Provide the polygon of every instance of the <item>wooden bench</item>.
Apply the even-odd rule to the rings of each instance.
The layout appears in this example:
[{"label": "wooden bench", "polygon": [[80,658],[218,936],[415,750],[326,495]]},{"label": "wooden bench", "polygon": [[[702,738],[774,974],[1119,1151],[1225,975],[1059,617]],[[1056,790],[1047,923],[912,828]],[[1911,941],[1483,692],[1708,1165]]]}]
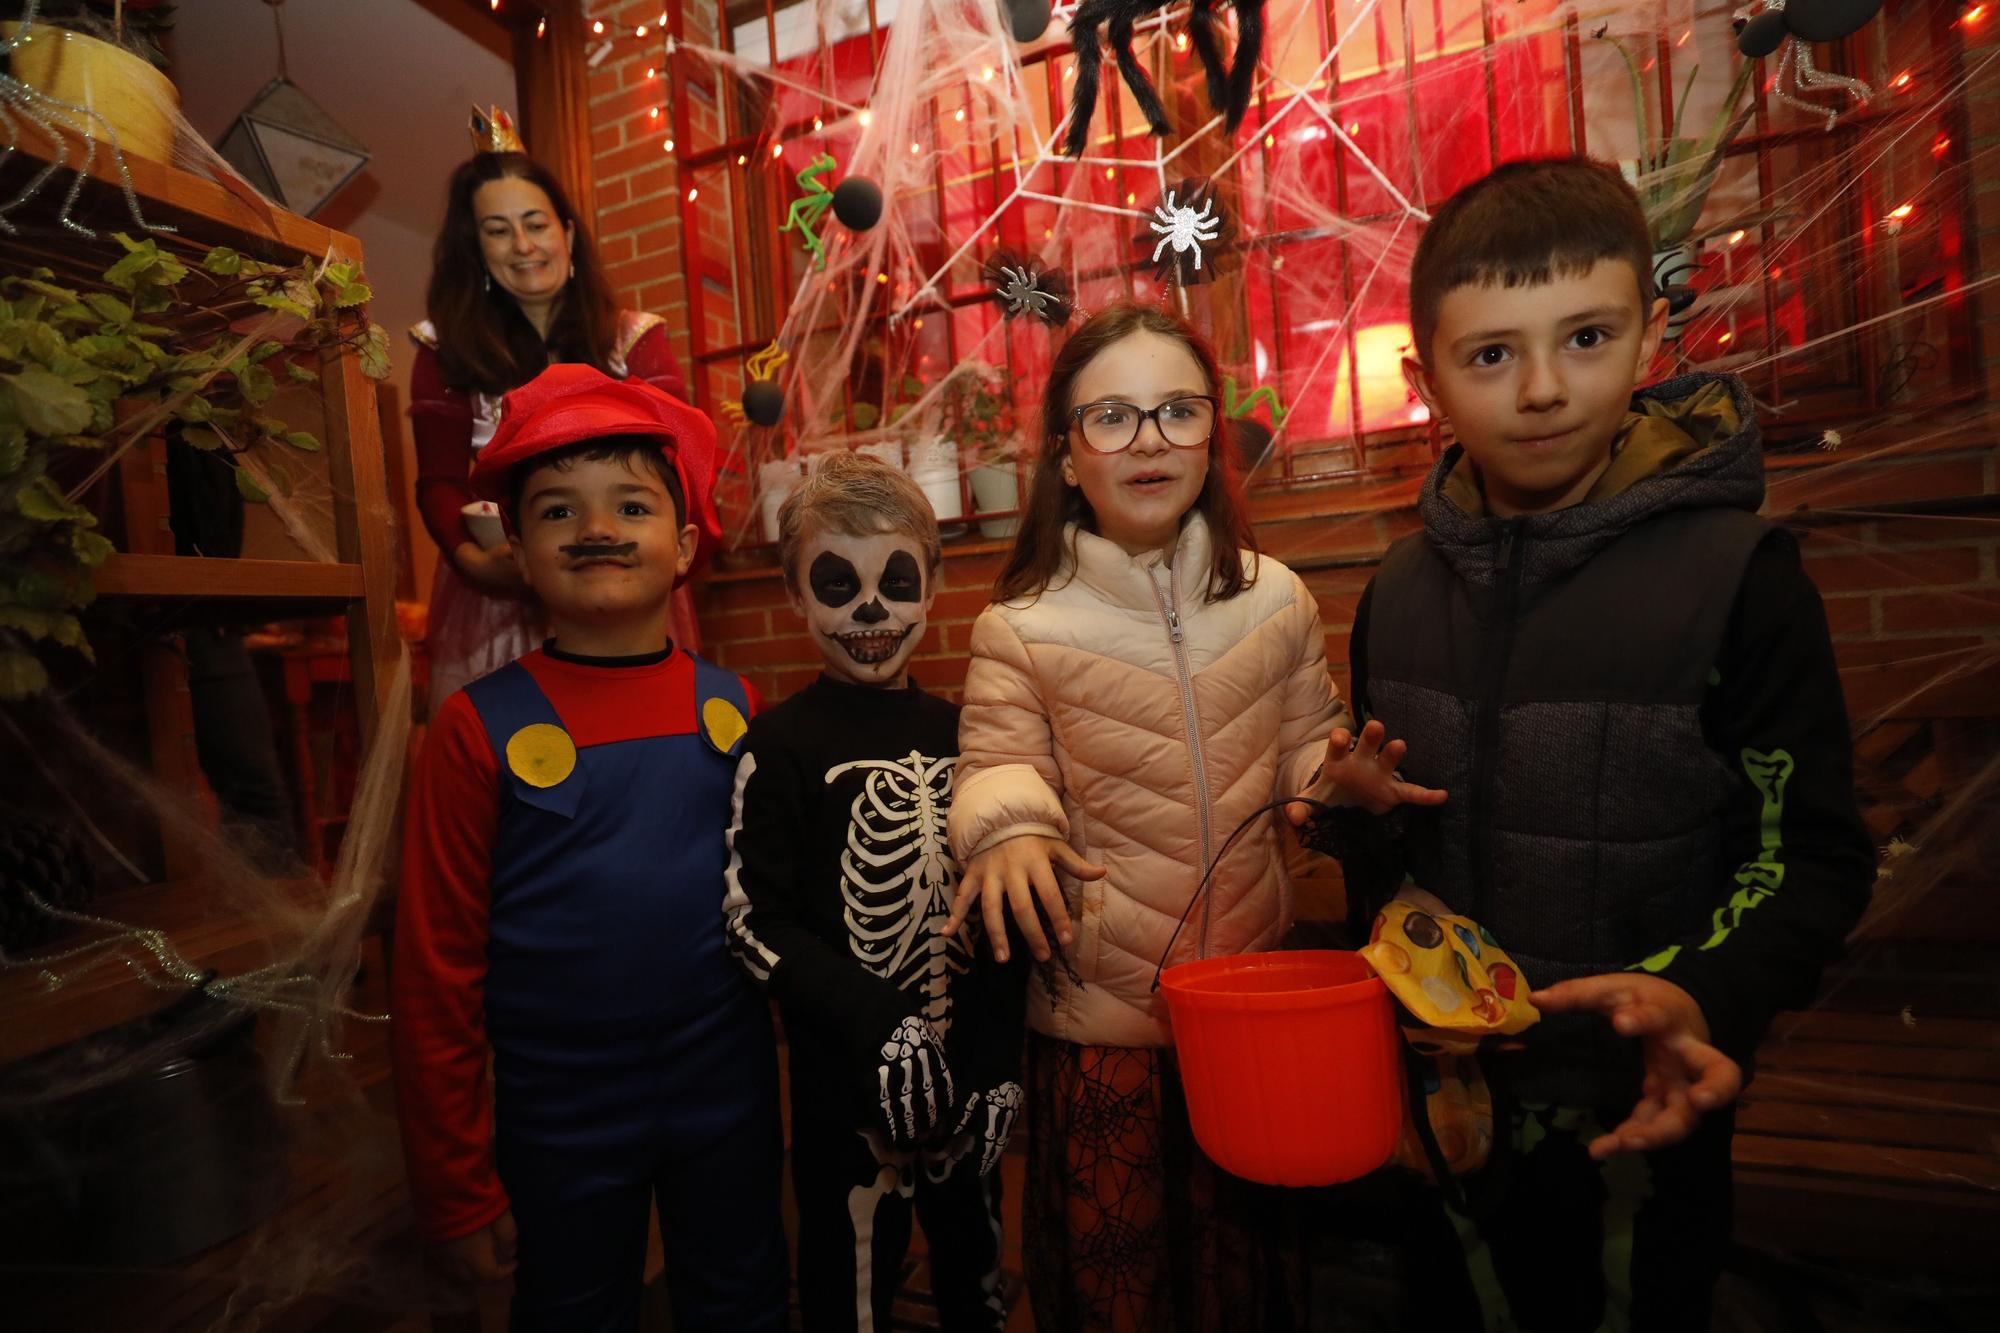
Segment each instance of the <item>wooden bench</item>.
[{"label": "wooden bench", "polygon": [[[2000,1036],[1992,955],[1984,943],[1965,944],[1863,943],[1829,988],[1826,1006],[1780,1017],[1759,1054],[1759,1068],[1739,1107],[1735,1148],[1738,1240],[1755,1249],[1782,1256],[1965,1277],[1988,1277],[2000,1245]],[[1901,993],[1911,996],[1906,1007],[1843,1008],[1845,1002]],[[1935,1016],[1925,997],[1959,997],[1958,1011]],[[1903,980],[1900,986],[1886,979],[1885,963]]]}]

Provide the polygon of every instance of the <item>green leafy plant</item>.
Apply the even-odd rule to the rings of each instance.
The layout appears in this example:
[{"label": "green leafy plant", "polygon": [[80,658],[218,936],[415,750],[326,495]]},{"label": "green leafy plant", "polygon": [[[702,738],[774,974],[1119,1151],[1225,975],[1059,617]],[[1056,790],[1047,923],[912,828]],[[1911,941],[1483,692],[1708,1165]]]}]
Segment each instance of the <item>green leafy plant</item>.
[{"label": "green leafy plant", "polygon": [[[1702,138],[1658,137],[1637,59],[1618,38],[1603,38],[1619,52],[1628,73],[1639,131],[1636,187],[1649,220],[1655,251],[1671,249],[1685,242],[1693,233],[1730,144],[1755,111],[1755,103],[1744,99],[1756,63],[1745,59]],[[1679,99],[1673,124],[1684,126],[1688,100],[1701,67],[1691,68]]]},{"label": "green leafy plant", "polygon": [[[267,485],[289,488],[286,469],[262,464],[260,450],[320,450],[318,439],[264,413],[281,381],[318,386],[317,358],[331,349],[353,346],[367,375],[386,379],[389,369],[387,332],[365,317],[371,293],[355,264],[328,260],[281,267],[218,247],[192,267],[155,243],[117,236],[124,253],[89,291],[61,285],[47,268],[0,280],[0,699],[21,699],[46,687],[47,671],[29,648],[45,640],[91,656],[77,613],[94,595],[92,572],[113,550],[79,499],[131,445],[176,420],[187,444],[223,455],[234,465],[238,491],[252,503],[268,500]],[[80,454],[99,456],[80,481],[58,484],[75,474]]]},{"label": "green leafy plant", "polygon": [[977,359],[959,363],[941,386],[940,428],[955,441],[967,466],[1006,461],[1013,457],[1018,448],[1014,407],[1011,397],[1004,392],[1000,369]]}]

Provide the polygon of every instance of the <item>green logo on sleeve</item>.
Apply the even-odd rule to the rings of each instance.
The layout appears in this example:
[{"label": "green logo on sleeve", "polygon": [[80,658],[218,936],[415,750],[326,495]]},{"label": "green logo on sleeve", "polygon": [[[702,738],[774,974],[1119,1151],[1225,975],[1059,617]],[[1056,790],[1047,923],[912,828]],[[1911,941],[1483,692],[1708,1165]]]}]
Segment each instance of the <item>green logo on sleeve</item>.
[{"label": "green logo on sleeve", "polygon": [[1714,915],[1712,936],[1699,947],[1705,951],[1717,947],[1740,924],[1745,914],[1781,889],[1786,869],[1783,859],[1782,828],[1785,789],[1796,765],[1791,755],[1782,749],[1768,753],[1746,748],[1741,753],[1742,769],[1763,800],[1760,821],[1760,848],[1758,856],[1741,864],[1734,877],[1738,888]]}]

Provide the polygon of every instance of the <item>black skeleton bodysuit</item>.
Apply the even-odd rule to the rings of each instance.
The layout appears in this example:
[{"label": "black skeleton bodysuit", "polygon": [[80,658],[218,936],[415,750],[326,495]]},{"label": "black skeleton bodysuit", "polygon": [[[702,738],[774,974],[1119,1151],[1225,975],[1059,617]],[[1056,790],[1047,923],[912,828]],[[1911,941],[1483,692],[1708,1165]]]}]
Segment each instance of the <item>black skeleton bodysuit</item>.
[{"label": "black skeleton bodysuit", "polygon": [[738,770],[725,907],[729,943],[739,962],[777,998],[784,1020],[791,1075],[793,1171],[800,1212],[799,1282],[807,1329],[885,1328],[908,1245],[913,1209],[930,1245],[932,1284],[946,1328],[999,1329],[999,1159],[1023,1101],[1019,1074],[1025,1003],[1024,950],[997,966],[972,923],[952,939],[940,936],[959,877],[945,836],[957,753],[958,707],[918,689],[855,686],[825,676],[752,722]]}]

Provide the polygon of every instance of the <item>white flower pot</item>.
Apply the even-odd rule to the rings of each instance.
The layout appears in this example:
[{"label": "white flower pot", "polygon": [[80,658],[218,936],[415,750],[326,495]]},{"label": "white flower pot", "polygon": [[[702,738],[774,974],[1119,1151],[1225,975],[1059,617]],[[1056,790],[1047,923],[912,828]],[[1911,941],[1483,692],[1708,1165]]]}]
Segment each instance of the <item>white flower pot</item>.
[{"label": "white flower pot", "polygon": [[[975,511],[981,513],[1016,510],[1020,502],[1018,469],[1011,460],[982,464],[970,469],[967,475],[974,501]],[[1014,537],[1021,523],[1018,516],[980,519],[978,527],[982,536],[991,539]]]},{"label": "white flower pot", "polygon": [[958,452],[954,441],[942,436],[910,442],[908,449],[907,472],[930,501],[937,519],[942,522],[959,518],[964,513]]},{"label": "white flower pot", "polygon": [[875,458],[899,470],[904,467],[903,448],[901,440],[892,437],[857,446],[854,452]]}]

